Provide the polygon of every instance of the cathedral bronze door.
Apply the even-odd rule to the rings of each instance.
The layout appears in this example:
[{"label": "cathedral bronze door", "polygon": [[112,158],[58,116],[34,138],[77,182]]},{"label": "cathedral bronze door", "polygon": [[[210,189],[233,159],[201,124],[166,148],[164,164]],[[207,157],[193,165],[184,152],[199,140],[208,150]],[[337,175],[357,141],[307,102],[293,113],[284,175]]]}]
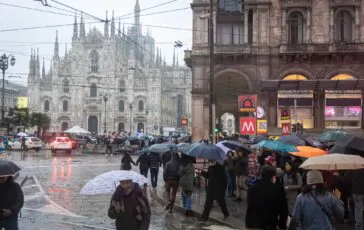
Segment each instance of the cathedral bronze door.
[{"label": "cathedral bronze door", "polygon": [[98,134],[98,117],[96,116],[90,116],[88,119],[88,131],[95,134]]},{"label": "cathedral bronze door", "polygon": [[62,131],[64,131],[68,129],[68,122],[63,122],[62,125]]},{"label": "cathedral bronze door", "polygon": [[143,132],[144,132],[144,124],[142,123],[138,123],[137,127],[138,129],[138,133]]}]

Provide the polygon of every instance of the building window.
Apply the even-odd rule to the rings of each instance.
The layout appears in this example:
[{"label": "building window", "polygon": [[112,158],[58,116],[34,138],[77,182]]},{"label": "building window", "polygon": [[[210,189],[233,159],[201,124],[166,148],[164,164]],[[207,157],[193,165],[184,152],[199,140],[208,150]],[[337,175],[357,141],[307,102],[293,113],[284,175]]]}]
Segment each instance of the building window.
[{"label": "building window", "polygon": [[119,91],[121,92],[125,92],[126,91],[125,80],[120,80],[119,85]]},{"label": "building window", "polygon": [[69,81],[68,80],[64,80],[63,85],[63,89],[64,93],[69,93]]},{"label": "building window", "polygon": [[125,130],[125,124],[123,123],[119,123],[118,126],[118,130],[119,134],[120,132],[124,132]]},{"label": "building window", "polygon": [[144,124],[142,123],[138,123],[137,125],[137,129],[138,133],[140,133],[144,132]]},{"label": "building window", "polygon": [[228,119],[228,127],[231,128],[232,126],[232,119]]},{"label": "building window", "polygon": [[97,97],[97,87],[95,83],[93,83],[92,85],[91,83],[90,90],[90,97]]},{"label": "building window", "polygon": [[336,40],[341,42],[345,42],[352,41],[353,35],[353,28],[354,20],[350,12],[343,10],[342,9],[336,16]]},{"label": "building window", "polygon": [[66,101],[63,101],[63,112],[68,112],[68,101],[64,100]]},{"label": "building window", "polygon": [[62,122],[62,126],[61,124],[62,128],[62,131],[64,131],[68,129],[68,122]]},{"label": "building window", "polygon": [[49,107],[49,101],[47,100],[45,101],[44,102],[44,112],[49,112],[50,108],[49,109],[50,105]]},{"label": "building window", "polygon": [[141,99],[138,103],[138,110],[139,112],[143,112],[144,110],[144,103]]},{"label": "building window", "polygon": [[220,23],[218,24],[217,25],[217,44],[223,45],[236,44],[243,44],[244,38],[244,27],[242,23],[240,24],[234,24]]},{"label": "building window", "polygon": [[220,12],[242,12],[242,1],[240,0],[220,0],[218,5],[219,7]]},{"label": "building window", "polygon": [[90,55],[91,65],[91,72],[95,73],[99,72],[99,60],[100,58],[98,53],[96,52],[98,51],[93,50]]},{"label": "building window", "polygon": [[251,44],[252,44],[253,40],[253,10],[249,10],[248,13],[248,43]]},{"label": "building window", "polygon": [[123,100],[122,100],[120,101],[119,102],[119,112],[124,112],[125,106],[125,104]]},{"label": "building window", "polygon": [[291,44],[302,44],[304,40],[304,20],[303,15],[299,12],[296,11],[291,13],[288,18],[288,43]]}]

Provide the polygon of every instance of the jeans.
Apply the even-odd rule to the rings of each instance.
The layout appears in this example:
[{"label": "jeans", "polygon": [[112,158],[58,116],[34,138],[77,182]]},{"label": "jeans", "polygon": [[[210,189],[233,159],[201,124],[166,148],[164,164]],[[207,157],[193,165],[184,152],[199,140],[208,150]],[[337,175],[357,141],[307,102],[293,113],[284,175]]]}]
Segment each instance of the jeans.
[{"label": "jeans", "polygon": [[190,210],[192,209],[191,205],[192,207],[192,191],[181,190],[183,191],[181,192],[182,196],[183,206],[185,210]]},{"label": "jeans", "polygon": [[145,169],[141,170],[140,168],[140,174],[146,177],[147,179],[148,175],[148,169],[143,170]]},{"label": "jeans", "polygon": [[5,220],[0,221],[0,229],[11,230],[19,230],[18,225],[18,220],[16,217],[15,219],[11,219]]},{"label": "jeans", "polygon": [[228,194],[229,196],[233,196],[236,189],[236,178],[235,171],[229,171],[228,174]]},{"label": "jeans", "polygon": [[175,201],[177,192],[179,185],[179,181],[177,180],[166,180],[165,182],[166,186],[165,187],[167,199],[169,207],[169,209],[171,209],[172,211]]},{"label": "jeans", "polygon": [[221,208],[221,210],[224,215],[224,217],[228,217],[229,215],[228,209],[227,208],[224,193],[222,196],[216,197],[212,197],[210,193],[210,191],[207,191],[205,200],[204,209],[201,218],[203,220],[208,220],[211,209],[212,209],[214,200],[216,200],[218,204]]},{"label": "jeans", "polygon": [[158,179],[159,168],[150,168],[151,180],[152,188],[156,188],[157,187],[157,183]]},{"label": "jeans", "polygon": [[355,209],[355,221],[356,223],[355,230],[363,230],[363,218],[364,204],[363,199],[364,201],[364,195],[353,194],[354,203]]}]

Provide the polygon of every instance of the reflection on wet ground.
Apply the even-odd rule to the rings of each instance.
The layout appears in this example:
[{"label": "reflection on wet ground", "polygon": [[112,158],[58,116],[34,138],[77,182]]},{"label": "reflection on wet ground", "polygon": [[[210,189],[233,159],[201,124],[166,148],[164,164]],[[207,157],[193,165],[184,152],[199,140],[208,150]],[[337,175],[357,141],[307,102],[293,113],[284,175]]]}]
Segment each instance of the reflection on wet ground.
[{"label": "reflection on wet ground", "polygon": [[[97,175],[113,170],[118,170],[120,167],[121,156],[106,157],[102,155],[89,155],[75,154],[71,156],[64,154],[51,155],[50,151],[29,151],[25,154],[23,160],[19,152],[9,152],[6,158],[13,161],[19,165],[22,169],[21,173],[18,179],[19,184],[27,175],[28,178],[23,186],[25,198],[25,203],[20,220],[20,229],[28,230],[43,229],[50,229],[54,230],[63,229],[115,229],[113,220],[107,218],[107,211],[111,195],[87,196],[78,194],[84,184]],[[187,218],[178,213],[169,214],[165,212],[163,207],[156,200],[151,200],[151,206],[153,211],[150,229],[154,230],[191,229],[205,229],[192,218]],[[211,226],[211,229],[226,229],[219,226]],[[161,187],[164,183],[159,183]]]}]

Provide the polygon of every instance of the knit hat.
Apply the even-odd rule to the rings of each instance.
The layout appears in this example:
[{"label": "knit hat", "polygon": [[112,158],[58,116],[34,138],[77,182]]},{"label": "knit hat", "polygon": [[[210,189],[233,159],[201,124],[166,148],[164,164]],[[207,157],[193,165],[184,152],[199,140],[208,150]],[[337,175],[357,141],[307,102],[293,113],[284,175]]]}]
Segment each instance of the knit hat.
[{"label": "knit hat", "polygon": [[322,184],[324,183],[322,173],[320,171],[314,170],[312,170],[307,173],[307,185]]}]

